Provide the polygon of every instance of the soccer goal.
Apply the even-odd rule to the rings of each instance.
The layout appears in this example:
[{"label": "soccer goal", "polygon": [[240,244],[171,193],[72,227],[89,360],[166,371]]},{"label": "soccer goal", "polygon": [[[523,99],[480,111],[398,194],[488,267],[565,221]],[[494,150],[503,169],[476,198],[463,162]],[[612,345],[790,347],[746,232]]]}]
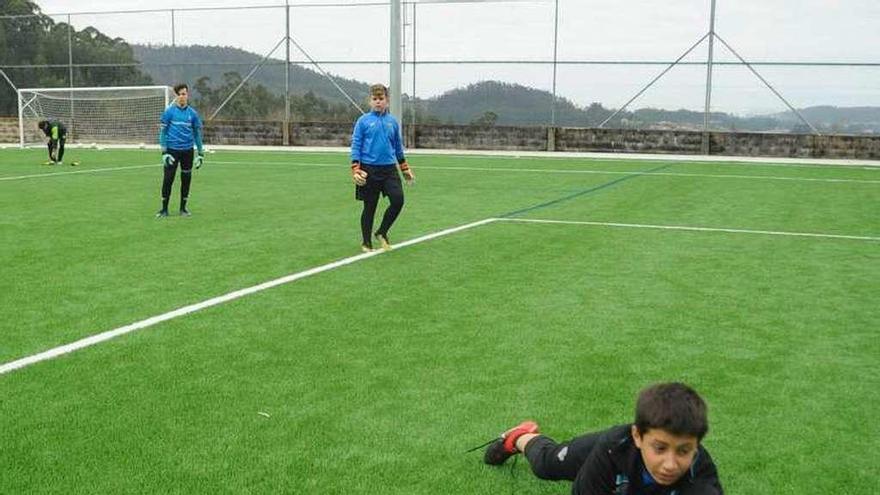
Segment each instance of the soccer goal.
[{"label": "soccer goal", "polygon": [[58,120],[67,127],[67,143],[139,144],[156,142],[161,114],[174,98],[173,90],[166,86],[132,86],[128,87],[53,88],[18,89],[18,99],[20,142],[21,147],[44,143],[46,138],[37,125],[40,120]]}]

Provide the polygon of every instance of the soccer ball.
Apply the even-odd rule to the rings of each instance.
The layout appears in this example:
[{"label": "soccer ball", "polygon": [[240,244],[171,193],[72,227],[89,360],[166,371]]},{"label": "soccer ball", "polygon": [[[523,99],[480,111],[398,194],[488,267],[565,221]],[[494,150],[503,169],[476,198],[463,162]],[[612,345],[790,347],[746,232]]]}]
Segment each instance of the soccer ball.
[{"label": "soccer ball", "polygon": [[91,143],[90,147],[93,149],[97,149],[98,148],[97,143],[93,143],[95,142]]},{"label": "soccer ball", "polygon": [[146,147],[145,143],[140,143],[139,148],[141,149],[145,149]]}]

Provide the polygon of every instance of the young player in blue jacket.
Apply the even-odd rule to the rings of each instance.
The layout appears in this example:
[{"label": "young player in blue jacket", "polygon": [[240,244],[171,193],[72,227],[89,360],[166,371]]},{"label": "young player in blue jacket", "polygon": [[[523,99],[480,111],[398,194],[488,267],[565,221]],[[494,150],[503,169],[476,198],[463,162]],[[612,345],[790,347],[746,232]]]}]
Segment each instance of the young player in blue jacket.
[{"label": "young player in blue jacket", "polygon": [[[166,109],[161,118],[159,141],[162,152],[162,158],[164,173],[162,188],[162,206],[156,216],[160,218],[168,217],[168,203],[178,164],[181,169],[181,193],[180,216],[190,216],[187,206],[188,197],[191,183],[193,164],[197,170],[201,167],[204,157],[201,135],[202,122],[196,110],[188,105],[188,86],[184,84],[179,84],[173,87],[176,97],[175,102]],[[197,155],[194,159],[193,147],[197,147]]]},{"label": "young player in blue jacket", "polygon": [[388,90],[384,85],[375,84],[370,87],[370,101],[371,111],[359,117],[354,126],[351,145],[351,165],[352,179],[356,186],[356,199],[364,202],[361,216],[362,250],[367,253],[373,249],[371,236],[375,213],[381,193],[389,198],[390,204],[375,235],[382,248],[386,250],[391,248],[388,232],[401,211],[404,203],[404,197],[398,167],[409,185],[414,181],[414,175],[405,159],[399,123],[387,110],[388,104]]}]

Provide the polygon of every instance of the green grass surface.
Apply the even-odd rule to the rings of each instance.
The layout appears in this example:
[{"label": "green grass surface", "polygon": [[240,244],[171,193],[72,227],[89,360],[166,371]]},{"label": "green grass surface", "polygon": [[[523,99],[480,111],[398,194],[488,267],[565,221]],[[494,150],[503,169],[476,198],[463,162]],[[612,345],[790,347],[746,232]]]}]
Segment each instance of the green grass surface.
[{"label": "green grass surface", "polygon": [[[65,356],[0,375],[0,493],[569,493],[569,484],[538,481],[521,462],[512,472],[483,466],[480,453],[463,453],[521,419],[534,418],[558,440],[630,420],[636,392],[651,382],[680,379],[694,385],[709,401],[711,432],[704,442],[716,460],[728,494],[874,493],[880,448],[874,417],[880,404],[880,241],[499,221],[403,248],[169,321]],[[358,254],[358,214],[344,154],[218,152],[194,175],[190,218],[156,219],[161,173],[157,152],[69,150],[81,167],[41,167],[44,151],[0,150],[0,303],[0,364],[204,300]],[[823,166],[415,155],[410,159],[418,178],[391,238],[400,241],[490,217],[649,224],[880,237],[880,169]]]}]

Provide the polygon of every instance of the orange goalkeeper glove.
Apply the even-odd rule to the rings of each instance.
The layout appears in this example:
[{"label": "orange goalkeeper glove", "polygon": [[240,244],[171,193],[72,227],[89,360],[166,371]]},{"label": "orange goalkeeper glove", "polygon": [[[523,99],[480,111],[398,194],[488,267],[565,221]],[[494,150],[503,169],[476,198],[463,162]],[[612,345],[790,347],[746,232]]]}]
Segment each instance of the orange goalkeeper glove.
[{"label": "orange goalkeeper glove", "polygon": [[406,181],[409,185],[413,184],[415,180],[415,176],[407,162],[405,161],[399,163],[399,167]]},{"label": "orange goalkeeper glove", "polygon": [[358,186],[363,186],[366,184],[367,172],[361,169],[359,162],[353,162],[351,166],[352,178],[353,182]]}]

